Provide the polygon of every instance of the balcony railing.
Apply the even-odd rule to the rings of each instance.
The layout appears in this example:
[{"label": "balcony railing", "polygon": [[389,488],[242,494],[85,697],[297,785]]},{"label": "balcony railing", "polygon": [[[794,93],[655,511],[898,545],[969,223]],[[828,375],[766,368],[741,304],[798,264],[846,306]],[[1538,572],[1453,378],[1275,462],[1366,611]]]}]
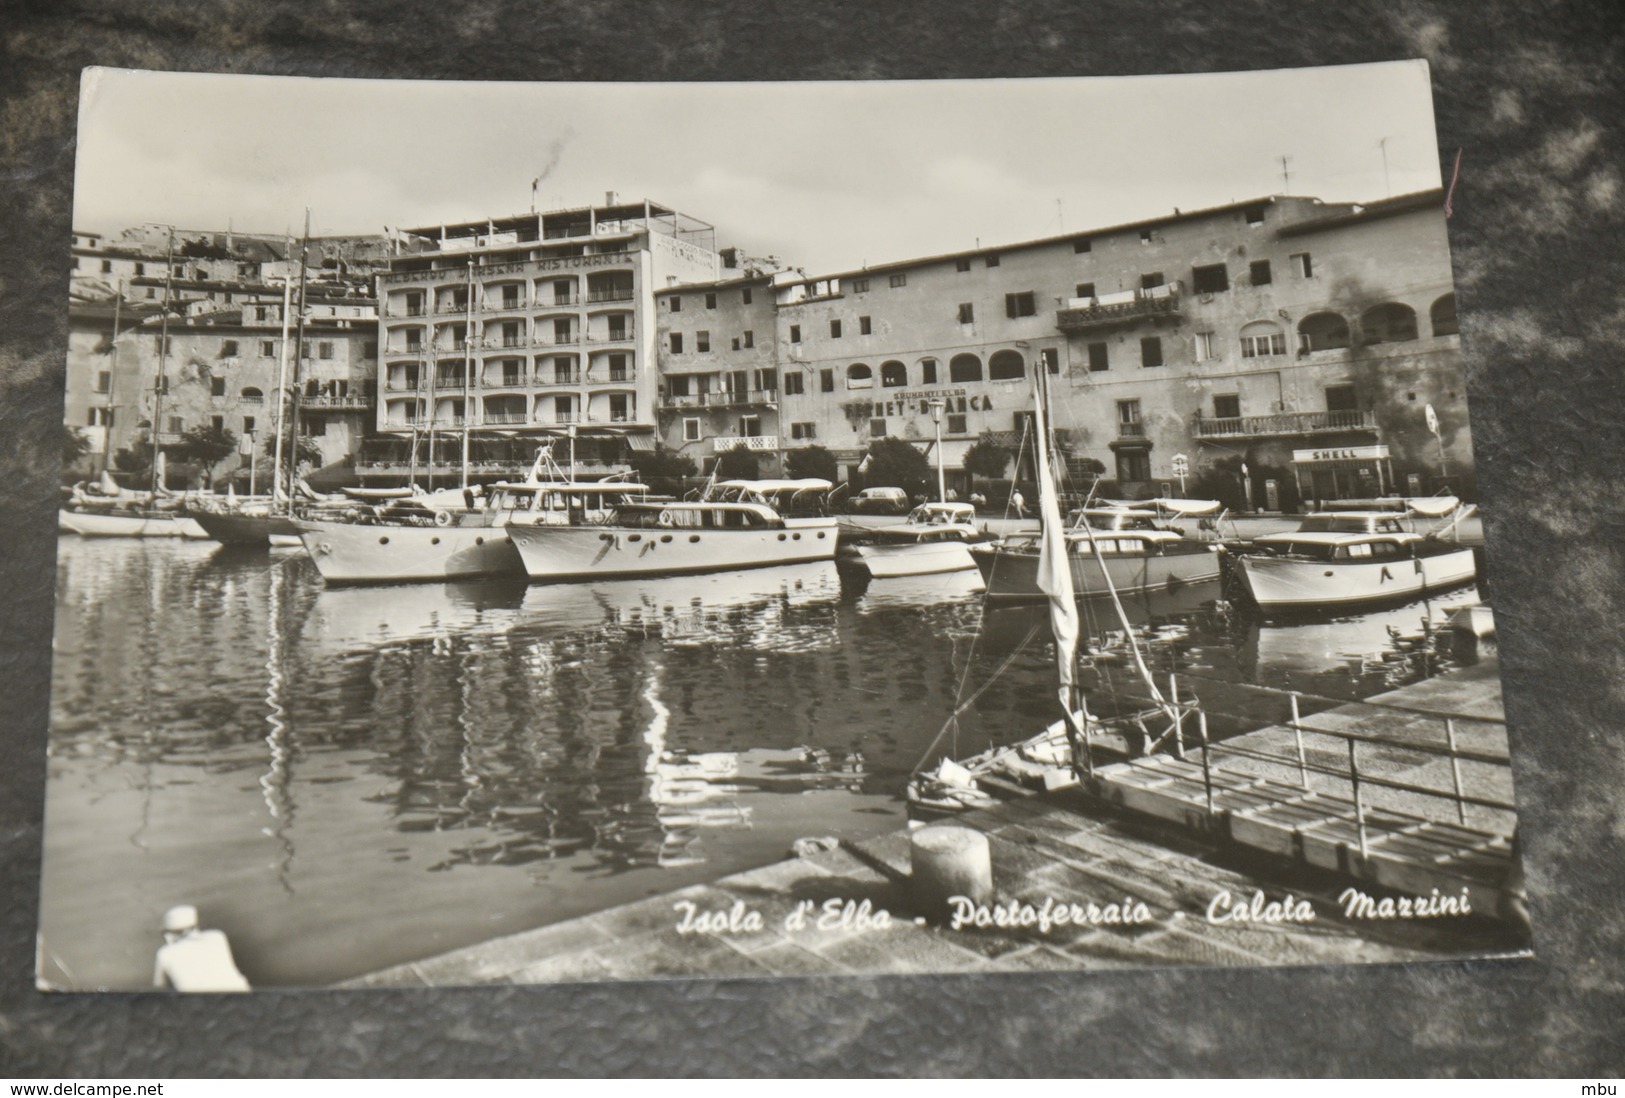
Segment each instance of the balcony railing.
[{"label": "balcony railing", "polygon": [[624,383],[632,381],[632,376],[631,371],[624,370],[612,370],[608,372],[606,376],[599,378],[589,378],[590,381],[602,383]]},{"label": "balcony railing", "polygon": [[533,338],[532,345],[541,347],[554,346],[573,346],[582,343],[579,333],[572,333],[564,336],[555,334],[550,336],[538,335]]},{"label": "balcony railing", "polygon": [[307,410],[327,410],[342,411],[365,410],[373,405],[373,399],[365,394],[323,394],[314,396],[305,396],[300,399],[300,407]]},{"label": "balcony railing", "polygon": [[406,306],[403,311],[402,315],[409,317],[421,317],[427,315],[428,310],[421,304],[416,306]]},{"label": "balcony railing", "polygon": [[424,353],[424,345],[420,344],[409,344],[403,347],[386,347],[384,353],[386,357],[413,355],[414,356],[420,355]]},{"label": "balcony railing", "polygon": [[1063,332],[1083,331],[1166,316],[1178,316],[1181,312],[1180,285],[1176,282],[1162,286],[1089,298],[1075,298],[1057,312],[1056,327]]},{"label": "balcony railing", "polygon": [[468,304],[466,300],[454,300],[452,301],[444,301],[437,304],[436,308],[436,312],[440,314],[447,314],[466,313],[468,310]]},{"label": "balcony railing", "polygon": [[422,379],[418,377],[409,377],[400,379],[391,379],[386,382],[386,391],[412,391],[422,387]]},{"label": "balcony railing", "polygon": [[1121,422],[1117,425],[1119,438],[1145,438],[1145,428],[1142,422]]},{"label": "balcony railing", "polygon": [[778,436],[725,436],[713,438],[714,452],[721,453],[736,449],[744,449],[752,451],[775,451],[778,446]]},{"label": "balcony railing", "polygon": [[630,288],[618,289],[594,290],[587,293],[587,302],[595,304],[599,303],[622,302],[633,301],[635,292]]},{"label": "balcony railing", "polygon": [[603,343],[626,342],[634,338],[633,332],[629,329],[612,329],[605,333],[588,335],[589,341]]},{"label": "balcony railing", "polygon": [[777,406],[778,392],[773,390],[728,391],[724,390],[700,394],[678,395],[669,395],[661,399],[664,407],[671,408],[716,408],[755,405]]},{"label": "balcony railing", "polygon": [[541,374],[537,376],[536,382],[537,386],[553,386],[564,385],[575,386],[580,384],[582,374],[578,370],[562,374],[555,372],[551,374]]},{"label": "balcony railing", "polygon": [[528,415],[523,412],[499,412],[485,411],[482,422],[487,425],[508,425],[523,424],[528,422]]},{"label": "balcony railing", "polygon": [[578,413],[572,412],[558,412],[556,411],[551,422],[559,424],[569,424],[583,421]]},{"label": "balcony railing", "polygon": [[513,311],[525,310],[529,307],[528,302],[524,298],[504,299],[497,301],[482,301],[482,311],[490,312]]},{"label": "balcony railing", "polygon": [[481,383],[484,388],[515,388],[529,385],[526,375],[521,374],[506,374],[487,376],[483,377]]},{"label": "balcony railing", "polygon": [[1308,435],[1355,431],[1374,431],[1377,425],[1374,411],[1348,411],[1285,412],[1262,415],[1214,418],[1197,416],[1192,436],[1199,439],[1214,438],[1247,438]]},{"label": "balcony railing", "polygon": [[556,295],[550,300],[537,299],[536,305],[538,309],[561,308],[569,308],[579,306],[582,300],[581,296],[576,294]]}]

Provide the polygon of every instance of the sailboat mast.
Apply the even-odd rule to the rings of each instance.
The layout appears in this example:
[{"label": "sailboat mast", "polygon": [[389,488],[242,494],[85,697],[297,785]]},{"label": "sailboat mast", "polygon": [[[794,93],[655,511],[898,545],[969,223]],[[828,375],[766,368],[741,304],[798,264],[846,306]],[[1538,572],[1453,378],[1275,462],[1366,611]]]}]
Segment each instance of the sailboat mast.
[{"label": "sailboat mast", "polygon": [[[427,490],[432,492],[434,488],[435,442],[434,424],[437,411],[438,325],[431,319],[427,362],[428,370],[425,427],[427,435],[427,467],[426,476]],[[435,312],[439,310],[438,300],[435,306]],[[407,487],[415,487],[415,481]]]},{"label": "sailboat mast", "polygon": [[[285,271],[278,367],[275,391],[274,422],[275,439],[272,472],[272,508],[276,506],[276,496],[282,483],[283,443],[283,432],[290,397],[287,390],[288,359],[292,296],[292,273]],[[286,242],[288,257],[292,256],[291,236]],[[291,482],[289,486],[291,498]]]},{"label": "sailboat mast", "polygon": [[295,351],[293,367],[291,412],[289,430],[289,477],[287,505],[291,514],[293,497],[293,488],[299,463],[298,438],[300,418],[300,391],[307,307],[306,297],[310,230],[310,211],[307,207],[300,259],[299,302],[298,321],[295,333]]},{"label": "sailboat mast", "polygon": [[467,262],[467,286],[465,298],[465,331],[468,337],[465,341],[464,372],[464,403],[463,407],[461,487],[465,491],[468,487],[470,458],[470,422],[472,415],[472,401],[471,392],[473,361],[472,337],[474,304],[474,261],[472,257]]},{"label": "sailboat mast", "polygon": [[167,383],[166,367],[169,348],[169,338],[168,333],[172,295],[174,240],[174,230],[172,225],[169,229],[163,304],[160,329],[158,369],[154,389],[155,396],[152,426],[153,448],[151,479],[151,493],[155,501],[160,488],[162,457],[161,444],[162,402]]},{"label": "sailboat mast", "polygon": [[106,413],[104,418],[99,476],[107,471],[110,458],[110,443],[112,436],[112,423],[114,411],[114,393],[118,371],[120,322],[122,299],[125,289],[124,281],[119,279],[116,286],[115,307],[113,322],[113,331],[110,347],[110,366],[105,404]]}]

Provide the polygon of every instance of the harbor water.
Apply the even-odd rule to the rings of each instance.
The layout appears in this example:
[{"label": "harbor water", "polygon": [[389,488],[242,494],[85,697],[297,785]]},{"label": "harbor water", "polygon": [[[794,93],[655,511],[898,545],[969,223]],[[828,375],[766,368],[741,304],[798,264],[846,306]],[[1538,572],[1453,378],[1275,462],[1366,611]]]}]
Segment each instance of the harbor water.
[{"label": "harbor water", "polygon": [[[302,551],[232,552],[204,542],[60,540],[40,949],[42,981],[59,988],[149,987],[163,910],[187,902],[230,936],[240,966],[256,986],[323,984],[778,861],[798,837],[868,838],[903,825],[905,780],[923,758],[1023,739],[1056,717],[1051,653],[1042,607],[985,610],[976,572],[852,584],[827,563],[660,579],[530,586],[515,581],[327,589]],[[1324,700],[1361,698],[1436,669],[1432,656],[1393,639],[1421,633],[1424,616],[1477,597],[1470,587],[1440,600],[1334,619],[1262,623],[1227,607],[1216,584],[1126,601],[1147,661],[1159,681],[1200,696],[1219,736],[1283,719],[1286,699],[1251,685],[1302,691]],[[1088,694],[1097,713],[1132,707],[1144,689],[1115,611],[1088,605]],[[958,701],[981,689],[974,703],[944,732]]]}]

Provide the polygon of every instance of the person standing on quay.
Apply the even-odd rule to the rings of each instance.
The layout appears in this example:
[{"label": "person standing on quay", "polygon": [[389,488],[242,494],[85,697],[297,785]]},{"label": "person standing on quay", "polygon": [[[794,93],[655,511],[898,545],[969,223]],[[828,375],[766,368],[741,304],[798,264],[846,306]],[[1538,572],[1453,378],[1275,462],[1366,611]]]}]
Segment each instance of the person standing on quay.
[{"label": "person standing on quay", "polygon": [[165,913],[163,927],[164,945],[157,951],[153,986],[183,992],[230,992],[251,990],[249,983],[236,966],[227,937],[222,930],[200,930],[197,909],[191,905],[178,905]]}]

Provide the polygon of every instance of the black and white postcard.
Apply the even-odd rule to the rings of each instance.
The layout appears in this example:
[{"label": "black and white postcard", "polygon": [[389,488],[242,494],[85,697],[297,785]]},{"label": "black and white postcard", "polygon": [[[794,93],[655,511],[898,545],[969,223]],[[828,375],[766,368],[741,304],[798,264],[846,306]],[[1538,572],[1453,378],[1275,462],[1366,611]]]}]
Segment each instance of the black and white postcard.
[{"label": "black and white postcard", "polygon": [[1449,242],[1456,159],[1437,145],[1425,61],[1269,72],[1100,79],[677,85],[397,82],[86,70],[79,119],[48,783],[36,981],[58,991],[429,985],[1408,962],[1528,955],[1530,945],[1494,615],[1472,441]]}]

